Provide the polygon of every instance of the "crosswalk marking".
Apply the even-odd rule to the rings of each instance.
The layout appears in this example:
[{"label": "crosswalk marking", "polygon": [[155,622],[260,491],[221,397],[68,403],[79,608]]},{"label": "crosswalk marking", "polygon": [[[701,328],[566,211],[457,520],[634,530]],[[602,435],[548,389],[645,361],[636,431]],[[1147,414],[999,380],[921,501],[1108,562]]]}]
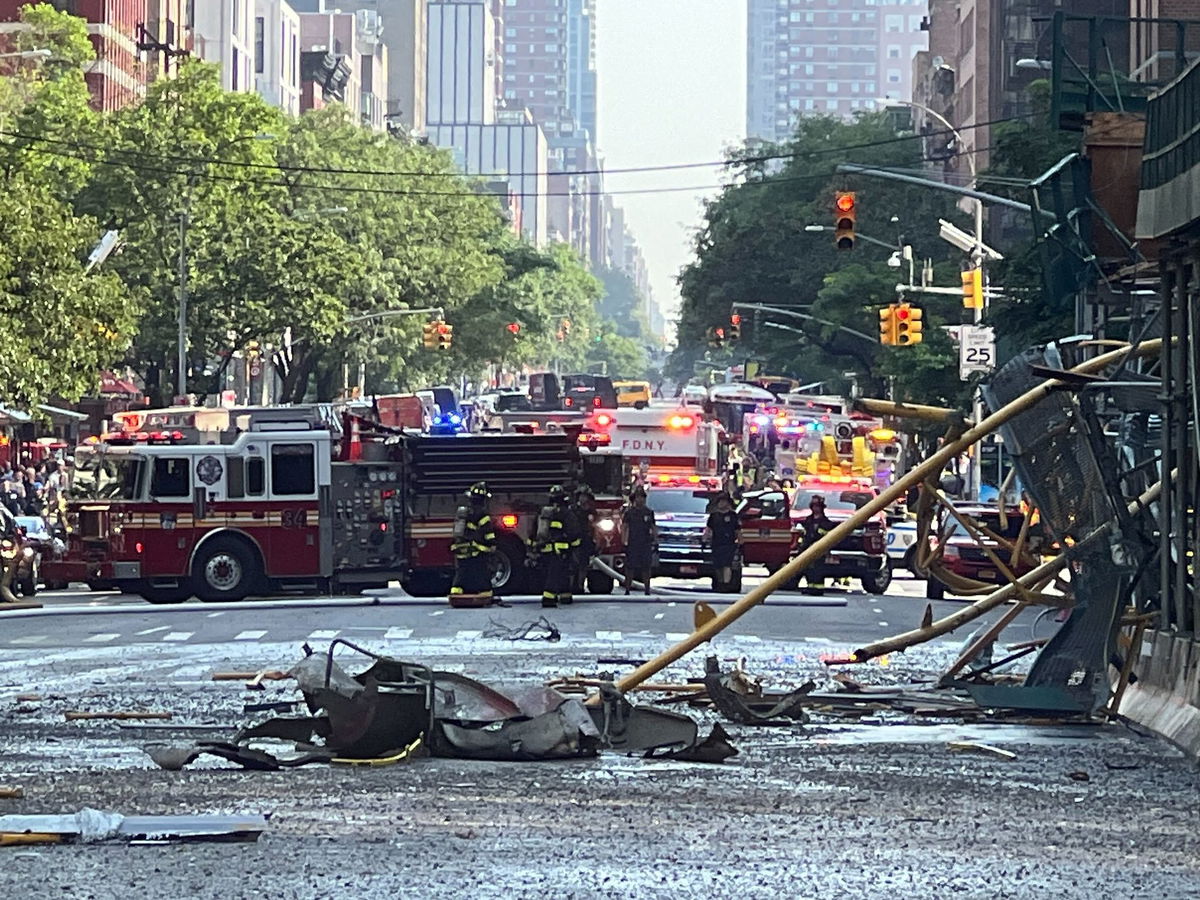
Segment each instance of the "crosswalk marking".
[{"label": "crosswalk marking", "polygon": [[387,630],[384,635],[384,640],[406,640],[413,634],[413,629],[407,628],[392,627]]},{"label": "crosswalk marking", "polygon": [[92,635],[84,639],[84,642],[99,643],[112,641],[120,637],[120,633],[101,633]]},{"label": "crosswalk marking", "polygon": [[888,627],[889,623],[886,621],[879,621],[879,626],[884,627]]},{"label": "crosswalk marking", "polygon": [[654,620],[659,620],[663,619],[665,614],[663,613],[658,613],[654,615]]},{"label": "crosswalk marking", "polygon": [[267,634],[267,630],[248,630],[238,633],[233,640],[243,641],[244,640],[259,640]]},{"label": "crosswalk marking", "polygon": [[181,642],[189,640],[193,636],[194,632],[170,632],[162,637],[163,641]]},{"label": "crosswalk marking", "polygon": [[339,630],[333,629],[328,629],[326,630],[316,630],[309,634],[307,638],[309,640],[331,640],[337,637]]},{"label": "crosswalk marking", "polygon": [[461,640],[473,640],[477,639],[482,635],[482,631],[478,630],[461,630],[456,633],[456,639]]},{"label": "crosswalk marking", "polygon": [[32,635],[12,639],[7,643],[14,644],[34,644],[42,642],[48,639],[48,635]]},{"label": "crosswalk marking", "polygon": [[137,636],[143,636],[153,634],[159,632],[164,632],[169,630],[169,626],[161,626],[147,629],[136,632]]},{"label": "crosswalk marking", "polygon": [[622,639],[622,632],[618,631],[597,631],[596,636],[598,640],[619,641]]}]

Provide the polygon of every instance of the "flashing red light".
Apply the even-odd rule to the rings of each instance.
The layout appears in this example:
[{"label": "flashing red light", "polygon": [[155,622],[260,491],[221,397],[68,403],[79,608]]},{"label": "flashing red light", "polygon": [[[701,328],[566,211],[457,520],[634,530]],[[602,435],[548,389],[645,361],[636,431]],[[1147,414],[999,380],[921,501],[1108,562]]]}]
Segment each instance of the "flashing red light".
[{"label": "flashing red light", "polygon": [[595,416],[594,421],[595,425],[602,427],[607,427],[613,423],[613,417],[605,413],[602,413]]},{"label": "flashing red light", "polygon": [[695,418],[689,415],[673,415],[667,421],[667,427],[674,429],[689,429],[695,425]]},{"label": "flashing red light", "polygon": [[140,431],[133,435],[133,439],[136,441],[142,442],[146,441],[150,439],[150,435],[148,432]]},{"label": "flashing red light", "polygon": [[910,318],[910,310],[901,306],[900,308],[896,309],[894,314],[897,319],[902,321]]},{"label": "flashing red light", "polygon": [[741,324],[742,318],[740,314],[735,313],[730,315],[730,321],[732,325],[736,326]]},{"label": "flashing red light", "polygon": [[842,212],[849,212],[853,210],[855,205],[855,199],[851,194],[843,193],[837,196],[835,203],[837,209]]},{"label": "flashing red light", "polygon": [[501,526],[507,528],[514,528],[517,526],[519,519],[517,515],[509,513],[511,514],[503,514],[500,518]]},{"label": "flashing red light", "polygon": [[593,407],[597,407],[597,408],[601,406],[601,399],[598,397],[593,397]]},{"label": "flashing red light", "polygon": [[380,524],[380,532],[384,532],[388,531],[388,524],[385,522],[381,523]]},{"label": "flashing red light", "polygon": [[144,550],[144,544],[140,541],[135,543],[135,550],[137,554],[142,554]]},{"label": "flashing red light", "polygon": [[564,398],[564,407],[572,407],[574,404],[574,398],[567,396],[569,397]]}]

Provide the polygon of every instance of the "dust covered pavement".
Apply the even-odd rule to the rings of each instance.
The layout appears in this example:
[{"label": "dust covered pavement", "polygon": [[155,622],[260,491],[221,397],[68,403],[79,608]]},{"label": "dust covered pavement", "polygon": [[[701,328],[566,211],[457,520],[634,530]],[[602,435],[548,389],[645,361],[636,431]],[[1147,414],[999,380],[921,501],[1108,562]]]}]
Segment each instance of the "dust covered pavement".
[{"label": "dust covered pavement", "polygon": [[[282,772],[244,772],[215,761],[183,772],[158,771],[139,748],[162,733],[103,722],[66,723],[61,712],[66,708],[171,709],[177,722],[235,727],[264,716],[244,714],[242,704],[294,698],[290,682],[252,693],[190,674],[165,684],[150,664],[88,680],[95,660],[63,665],[41,679],[46,698],[18,714],[12,686],[1,684],[0,781],[25,787],[24,800],[0,800],[0,813],[72,812],[84,806],[133,814],[268,813],[271,827],[256,844],[5,848],[0,884],[11,896],[66,894],[99,898],[139,896],[391,897],[395,895],[476,896],[483,887],[512,896],[709,896],[724,888],[746,896],[892,893],[904,897],[1126,896],[1148,890],[1161,899],[1200,895],[1200,777],[1191,763],[1166,745],[1120,726],[1046,727],[915,721],[890,714],[851,724],[817,716],[811,725],[763,728],[726,725],[741,753],[719,767],[604,755],[596,759],[547,763],[489,763],[433,758],[381,769],[314,767]],[[485,679],[532,681],[568,671],[597,671],[596,662],[563,648],[531,647],[500,655],[473,655],[469,673]],[[821,646],[756,649],[748,666],[782,688],[819,673]],[[950,651],[932,645],[863,672],[873,680],[901,680],[938,670]],[[980,740],[1017,752],[1016,760],[950,753],[947,740]],[[677,668],[674,676],[699,675],[700,658]],[[231,659],[230,667],[255,668],[265,661]],[[463,668],[461,656],[424,659]]]}]

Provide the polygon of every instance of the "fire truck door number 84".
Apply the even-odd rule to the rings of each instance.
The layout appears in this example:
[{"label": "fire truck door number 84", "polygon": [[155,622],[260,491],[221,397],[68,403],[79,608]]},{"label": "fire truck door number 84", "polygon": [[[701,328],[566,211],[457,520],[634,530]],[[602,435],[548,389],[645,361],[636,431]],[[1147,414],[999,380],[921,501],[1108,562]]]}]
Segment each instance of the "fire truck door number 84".
[{"label": "fire truck door number 84", "polygon": [[281,525],[285,528],[303,528],[307,526],[308,510],[286,510],[282,513],[281,520]]}]

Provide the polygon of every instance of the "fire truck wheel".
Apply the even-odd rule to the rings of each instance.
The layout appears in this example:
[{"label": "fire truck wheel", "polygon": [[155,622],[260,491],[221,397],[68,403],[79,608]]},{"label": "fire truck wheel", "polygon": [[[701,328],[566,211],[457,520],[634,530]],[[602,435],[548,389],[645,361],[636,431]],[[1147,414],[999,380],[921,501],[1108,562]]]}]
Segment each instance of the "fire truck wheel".
[{"label": "fire truck wheel", "polygon": [[195,582],[196,594],[203,602],[243,600],[254,588],[262,572],[254,551],[242,541],[232,537],[216,536],[202,545],[193,565],[193,578]]},{"label": "fire truck wheel", "polygon": [[586,576],[586,585],[587,589],[590,594],[600,594],[604,595],[612,593],[614,586],[614,581],[613,577],[603,572],[593,570],[588,572]]},{"label": "fire truck wheel", "polygon": [[507,596],[524,593],[530,578],[525,563],[526,553],[524,545],[516,540],[501,539],[497,549],[492,558],[492,586],[495,591],[502,592]]},{"label": "fire truck wheel", "polygon": [[886,592],[892,580],[892,572],[890,566],[885,564],[877,573],[863,576],[862,580],[862,585],[866,592],[872,594],[882,594]]}]

